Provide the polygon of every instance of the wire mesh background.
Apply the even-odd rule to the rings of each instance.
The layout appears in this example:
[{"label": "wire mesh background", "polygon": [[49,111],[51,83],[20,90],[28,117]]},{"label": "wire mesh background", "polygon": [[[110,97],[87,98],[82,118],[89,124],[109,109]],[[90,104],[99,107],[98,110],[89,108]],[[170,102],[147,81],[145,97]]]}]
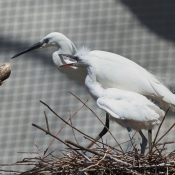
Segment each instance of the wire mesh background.
[{"label": "wire mesh background", "polygon": [[[65,119],[69,119],[69,114],[68,109],[73,114],[82,104],[67,91],[70,90],[78,96],[81,100],[86,101],[88,94],[82,84],[73,81],[65,75],[58,71],[52,61],[52,54],[57,48],[49,48],[42,50],[37,50],[21,56],[13,60],[9,59],[15,54],[23,50],[29,46],[37,42],[50,32],[61,32],[74,42],[77,47],[84,45],[92,49],[98,49],[113,52],[129,58],[154,73],[158,76],[163,78],[164,83],[173,90],[174,85],[175,45],[174,47],[175,37],[175,10],[174,12],[175,2],[167,2],[161,1],[157,2],[129,0],[103,0],[97,1],[91,0],[87,1],[67,0],[30,0],[26,1],[20,0],[8,0],[0,2],[0,64],[6,62],[10,62],[12,66],[12,73],[10,78],[0,88],[0,156],[0,163],[11,163],[27,156],[23,154],[16,153],[22,151],[36,151],[33,141],[34,138],[42,153],[45,150],[52,138],[31,126],[31,122],[45,127],[44,110],[47,113],[51,130],[55,134],[64,123],[59,120],[38,101],[43,100],[61,116]],[[92,113],[84,107],[73,119],[73,124],[82,131],[95,137],[101,131],[102,126]],[[120,143],[129,139],[127,131],[116,124],[111,122],[110,129]],[[174,115],[172,112],[166,119],[161,130],[160,136],[175,122]],[[90,98],[88,104],[104,122],[105,117],[105,113],[97,109],[94,101]],[[71,129],[67,126],[60,134],[60,138],[73,140]],[[89,142],[77,133],[75,134],[82,145],[86,146]],[[50,150],[57,148],[63,149],[62,143],[56,141]],[[103,139],[109,143],[114,144],[113,140],[108,133]],[[174,139],[173,129],[164,140],[169,141]],[[174,150],[174,145],[170,145],[168,151]]]}]

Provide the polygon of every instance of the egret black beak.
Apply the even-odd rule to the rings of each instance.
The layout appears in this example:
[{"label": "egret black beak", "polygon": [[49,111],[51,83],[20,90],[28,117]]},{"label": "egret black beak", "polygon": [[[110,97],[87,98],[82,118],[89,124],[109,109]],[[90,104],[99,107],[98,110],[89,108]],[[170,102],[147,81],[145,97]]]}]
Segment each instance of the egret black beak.
[{"label": "egret black beak", "polygon": [[19,56],[23,54],[31,51],[39,48],[45,43],[43,42],[41,42],[41,41],[37,43],[28,48],[21,52],[15,55],[10,59],[12,59]]},{"label": "egret black beak", "polygon": [[[59,54],[60,57],[63,58],[62,56],[64,56],[72,59],[76,61],[77,62],[78,61],[78,57],[72,55],[66,54]],[[65,64],[58,67],[65,67],[74,66],[75,63],[70,63],[72,64]]]}]

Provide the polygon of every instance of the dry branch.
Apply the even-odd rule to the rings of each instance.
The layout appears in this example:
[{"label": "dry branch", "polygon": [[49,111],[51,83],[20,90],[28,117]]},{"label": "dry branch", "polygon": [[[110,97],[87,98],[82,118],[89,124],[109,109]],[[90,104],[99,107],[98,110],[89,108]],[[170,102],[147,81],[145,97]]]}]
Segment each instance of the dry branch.
[{"label": "dry branch", "polygon": [[11,67],[10,63],[4,63],[4,64],[0,66],[0,85],[4,84],[3,83],[3,81],[5,81],[8,77],[9,79],[9,77],[11,73]]}]

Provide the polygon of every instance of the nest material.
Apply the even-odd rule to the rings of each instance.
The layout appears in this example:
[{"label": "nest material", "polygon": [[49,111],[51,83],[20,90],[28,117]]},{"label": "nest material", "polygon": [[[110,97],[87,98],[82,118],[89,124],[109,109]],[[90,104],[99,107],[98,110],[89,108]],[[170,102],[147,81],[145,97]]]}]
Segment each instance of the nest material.
[{"label": "nest material", "polygon": [[[173,144],[173,141],[162,143],[159,141],[173,128],[175,124],[170,127],[164,135],[157,140],[157,136],[161,127],[165,117],[159,127],[151,147],[146,155],[140,155],[139,151],[134,146],[133,151],[125,153],[122,149],[120,145],[116,142],[117,146],[111,146],[107,144],[103,143],[99,141],[102,146],[101,148],[97,143],[97,147],[92,149],[86,148],[78,144],[68,140],[63,140],[57,136],[61,130],[55,135],[50,132],[49,125],[46,114],[45,115],[47,130],[35,124],[31,124],[35,127],[43,131],[67,146],[69,148],[62,151],[58,150],[64,155],[61,157],[55,157],[52,152],[46,155],[47,149],[51,146],[52,142],[47,148],[43,155],[40,154],[39,147],[35,142],[35,144],[38,150],[37,156],[33,158],[26,158],[11,165],[26,166],[32,165],[34,166],[27,171],[17,172],[14,174],[23,175],[34,175],[38,174],[47,175],[57,175],[62,174],[66,175],[70,174],[81,175],[111,175],[120,174],[127,175],[132,174],[136,175],[147,174],[162,174],[175,175],[175,151],[174,151],[167,155],[163,153],[167,144]],[[55,115],[65,122],[65,124],[62,128],[67,124],[72,127],[72,131],[76,130],[82,134],[90,140],[94,139],[83,133],[73,126],[69,122],[74,115],[71,116],[68,121],[66,121],[53,111],[48,105],[41,101],[44,105],[48,107]],[[16,171],[1,170],[1,172],[14,172]],[[73,133],[74,137],[76,138],[74,132]],[[85,105],[83,102],[83,105],[80,109]],[[8,165],[1,165],[2,167]],[[167,111],[165,116],[167,115],[168,111]],[[69,152],[67,154],[67,149]]]},{"label": "nest material", "polygon": [[[74,149],[73,147],[67,155],[63,152],[64,156],[58,157],[53,156],[53,153],[48,154],[47,156],[41,157],[30,158],[26,158],[20,162],[16,162],[16,165],[34,165],[34,167],[27,171],[17,174],[24,175],[34,175],[38,174],[47,175],[74,175],[72,174],[81,175],[107,175],[111,174],[112,175],[121,174],[126,175],[133,174],[137,175],[146,174],[171,174],[175,174],[175,151],[170,153],[169,155],[163,155],[162,153],[165,148],[166,143],[160,144],[157,147],[152,153],[145,156],[141,156],[136,149],[131,152],[126,153],[122,153],[114,148],[110,147],[102,148],[96,148],[89,150],[72,142],[67,140],[66,142],[70,145],[74,145]],[[85,154],[88,152],[92,153],[89,157]],[[80,147],[82,151],[76,149]]]}]

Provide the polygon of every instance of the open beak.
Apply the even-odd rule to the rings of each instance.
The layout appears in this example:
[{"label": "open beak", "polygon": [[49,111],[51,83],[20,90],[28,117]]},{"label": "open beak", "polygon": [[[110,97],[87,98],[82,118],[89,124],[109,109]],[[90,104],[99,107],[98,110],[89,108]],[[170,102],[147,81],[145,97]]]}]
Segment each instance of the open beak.
[{"label": "open beak", "polygon": [[31,51],[37,49],[41,47],[44,43],[40,41],[40,42],[37,43],[33,45],[21,52],[15,55],[10,59],[12,59],[19,56],[23,54]]},{"label": "open beak", "polygon": [[[59,55],[63,60],[63,56],[66,57],[67,57],[76,61],[77,62],[78,61],[77,57],[72,55],[66,54],[59,54]],[[67,67],[74,66],[75,63],[71,63],[69,64],[64,64],[58,67]]]}]

